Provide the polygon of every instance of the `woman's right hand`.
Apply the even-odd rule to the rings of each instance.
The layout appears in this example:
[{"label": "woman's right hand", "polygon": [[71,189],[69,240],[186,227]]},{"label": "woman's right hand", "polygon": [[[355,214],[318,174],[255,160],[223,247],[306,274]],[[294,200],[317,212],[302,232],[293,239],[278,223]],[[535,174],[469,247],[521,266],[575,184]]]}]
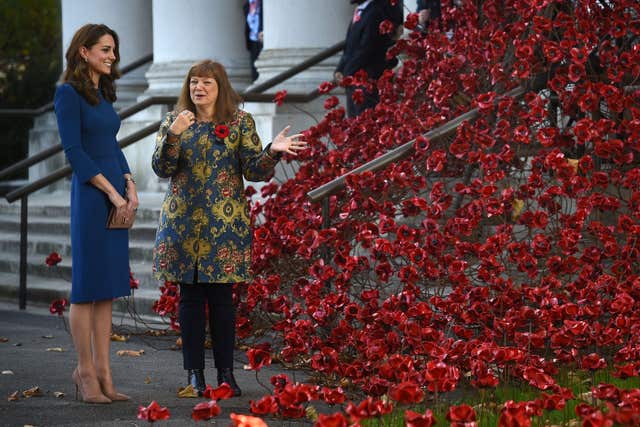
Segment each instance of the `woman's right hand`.
[{"label": "woman's right hand", "polygon": [[169,129],[170,132],[175,135],[179,135],[191,126],[195,121],[195,116],[190,110],[184,110],[178,114],[170,126]]},{"label": "woman's right hand", "polygon": [[135,212],[125,198],[117,192],[113,192],[109,196],[110,201],[116,209],[116,218],[121,219],[125,221],[131,216],[135,215]]}]

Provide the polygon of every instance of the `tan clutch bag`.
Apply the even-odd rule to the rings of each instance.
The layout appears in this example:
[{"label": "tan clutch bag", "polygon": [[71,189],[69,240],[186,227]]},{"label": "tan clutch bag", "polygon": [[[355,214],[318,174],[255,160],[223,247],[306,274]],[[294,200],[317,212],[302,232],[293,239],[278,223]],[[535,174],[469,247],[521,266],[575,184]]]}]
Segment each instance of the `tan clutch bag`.
[{"label": "tan clutch bag", "polygon": [[106,228],[111,229],[128,229],[132,227],[134,223],[135,219],[135,213],[129,217],[124,221],[122,217],[118,218],[116,214],[117,210],[115,206],[111,206],[107,220]]}]

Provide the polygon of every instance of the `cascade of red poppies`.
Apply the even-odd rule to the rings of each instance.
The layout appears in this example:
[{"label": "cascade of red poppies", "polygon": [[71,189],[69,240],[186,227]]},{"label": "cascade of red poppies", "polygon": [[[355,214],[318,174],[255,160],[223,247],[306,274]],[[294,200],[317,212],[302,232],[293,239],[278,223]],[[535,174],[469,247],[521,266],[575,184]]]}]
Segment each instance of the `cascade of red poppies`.
[{"label": "cascade of red poppies", "polygon": [[[311,146],[299,160],[295,178],[262,188],[263,202],[253,204],[252,216],[257,222],[254,237],[255,281],[238,287],[238,336],[251,345],[266,335],[271,347],[257,346],[251,355],[257,369],[271,359],[315,371],[330,389],[340,389],[366,400],[345,410],[352,421],[385,413],[389,409],[377,399],[386,394],[399,403],[421,402],[426,393],[443,393],[463,384],[484,389],[514,377],[546,392],[534,402],[506,405],[501,419],[531,418],[544,409],[559,409],[573,395],[553,380],[560,366],[593,371],[609,366],[620,376],[637,376],[640,365],[639,303],[640,297],[640,171],[638,155],[640,136],[640,8],[636,1],[489,0],[444,7],[442,22],[425,34],[415,31],[417,15],[409,15],[404,25],[410,31],[388,53],[401,57],[402,66],[371,83],[362,72],[339,83],[377,85],[382,102],[355,119],[346,119],[334,83],[324,83],[319,90],[327,94],[325,118],[304,133]],[[320,205],[309,202],[307,192],[413,139],[413,155],[380,171],[348,176],[345,189],[330,197],[331,226],[323,229]],[[255,412],[301,417],[303,403],[328,394],[289,383],[255,405]],[[428,140],[421,135],[477,107],[478,117],[460,124],[452,136]],[[170,315],[175,295],[169,286],[158,307]],[[577,415],[596,419],[603,414],[591,407]],[[525,88],[523,97],[502,96],[515,87]],[[453,410],[452,423],[462,410]]]}]

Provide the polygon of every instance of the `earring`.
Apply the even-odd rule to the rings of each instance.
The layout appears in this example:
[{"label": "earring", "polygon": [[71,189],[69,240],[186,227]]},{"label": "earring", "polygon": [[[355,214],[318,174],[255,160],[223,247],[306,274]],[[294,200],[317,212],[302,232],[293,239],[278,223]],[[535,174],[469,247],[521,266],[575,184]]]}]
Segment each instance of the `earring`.
[{"label": "earring", "polygon": [[85,63],[89,62],[88,61],[88,58],[84,57],[83,58]]}]

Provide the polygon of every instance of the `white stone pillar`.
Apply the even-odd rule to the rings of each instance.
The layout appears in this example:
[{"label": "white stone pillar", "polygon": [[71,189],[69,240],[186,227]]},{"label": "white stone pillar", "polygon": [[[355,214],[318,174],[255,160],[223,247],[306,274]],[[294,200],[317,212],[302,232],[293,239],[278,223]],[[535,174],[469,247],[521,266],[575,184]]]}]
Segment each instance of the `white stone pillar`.
[{"label": "white stone pillar", "polygon": [[[312,56],[344,39],[355,6],[344,0],[325,0],[321,2],[309,0],[264,0],[263,13],[264,47],[256,63],[259,74],[255,86],[300,63]],[[288,124],[292,126],[291,133],[297,133],[313,125],[323,117],[326,112],[323,107],[325,97],[320,97],[314,101],[303,104],[285,104],[278,106],[274,103],[245,103],[244,108],[253,114],[259,134],[265,145]],[[308,93],[316,89],[322,82],[332,80],[334,70],[342,53],[338,54],[268,90],[269,94],[285,88],[288,93]],[[281,162],[276,167],[275,179],[283,181],[294,175],[298,165]],[[259,183],[250,184],[259,191],[263,184]]]},{"label": "white stone pillar", "polygon": [[250,82],[250,70],[248,64],[248,54],[244,41],[244,18],[241,0],[153,0],[153,16],[154,62],[147,74],[149,84],[148,95],[178,95],[188,68],[197,60],[212,59],[224,65],[231,81],[237,91],[242,91]]},{"label": "white stone pillar", "polygon": [[[256,64],[260,75],[256,85],[284,71],[344,39],[355,6],[344,0],[325,0],[321,2],[310,0],[265,0],[263,7],[264,47]],[[291,93],[308,92],[315,89],[321,81],[331,80],[340,55],[340,53],[311,68],[270,91],[285,88]]]},{"label": "white stone pillar", "polygon": [[[127,65],[153,52],[151,0],[62,0],[63,59],[75,31],[86,23],[104,24],[110,27],[118,34],[120,42],[120,66]],[[136,101],[137,97],[146,89],[146,80],[144,76],[149,65],[145,65],[127,74],[117,81],[118,99],[116,107],[126,105]]]}]

